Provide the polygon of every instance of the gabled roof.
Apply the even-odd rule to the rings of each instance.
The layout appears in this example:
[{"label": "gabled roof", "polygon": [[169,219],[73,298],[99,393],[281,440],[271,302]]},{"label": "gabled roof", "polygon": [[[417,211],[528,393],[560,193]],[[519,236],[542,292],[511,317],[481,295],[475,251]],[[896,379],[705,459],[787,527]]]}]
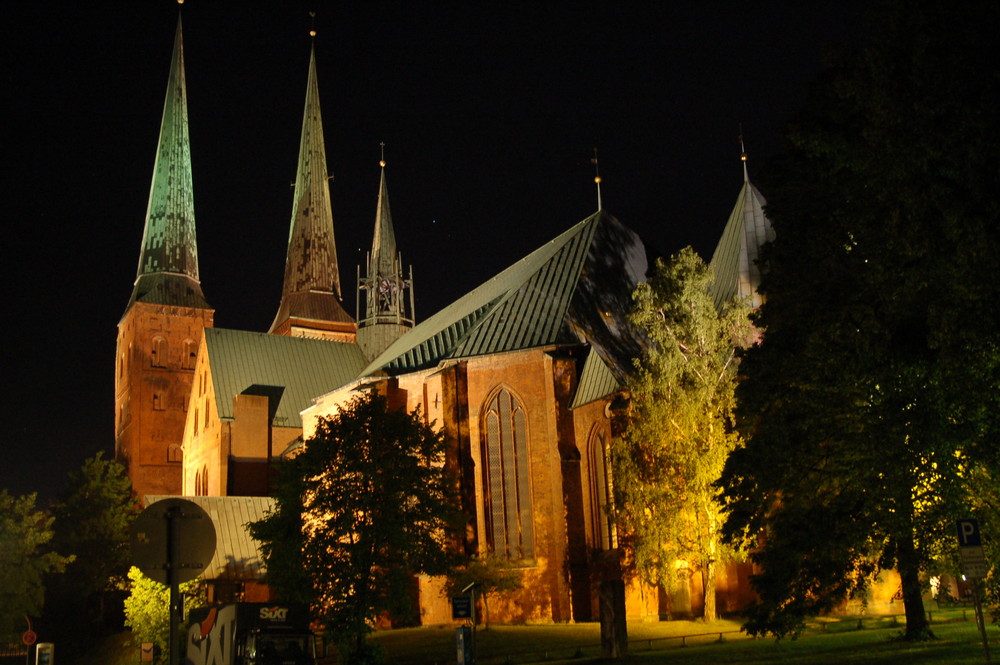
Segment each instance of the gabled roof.
[{"label": "gabled roof", "polygon": [[621,385],[608,366],[595,350],[591,347],[581,372],[576,392],[570,408],[574,409],[596,401],[619,390]]},{"label": "gabled roof", "polygon": [[307,88],[304,110],[282,294],[278,312],[271,328],[272,333],[290,319],[303,323],[314,321],[328,321],[353,324],[353,320],[340,305],[341,292],[321,113],[316,70],[315,47],[310,52]]},{"label": "gabled roof", "polygon": [[273,427],[302,427],[300,411],[311,405],[313,397],[332,391],[353,379],[364,366],[365,360],[357,344],[214,328],[204,330],[204,337],[215,394],[215,400],[220,419],[233,419],[233,398],[243,393],[280,395],[272,422]]},{"label": "gabled roof", "polygon": [[762,303],[757,291],[760,283],[760,270],[758,263],[761,247],[774,238],[773,228],[764,213],[765,199],[745,176],[744,183],[719,242],[712,256],[711,265],[714,271],[712,294],[717,308],[737,298],[741,299],[750,298],[750,304],[756,308]]},{"label": "gabled roof", "polygon": [[638,354],[642,343],[625,318],[631,306],[631,294],[648,269],[645,248],[637,235],[601,210],[581,222],[428,319],[395,342],[363,371],[362,376],[383,371],[393,375],[435,366],[446,360],[563,344],[590,344],[619,382],[631,368],[631,359]]},{"label": "gabled roof", "polygon": [[[206,511],[213,522],[216,532],[216,550],[207,568],[200,577],[205,580],[257,580],[264,574],[265,568],[261,555],[259,542],[251,537],[247,524],[261,520],[274,509],[274,499],[267,497],[221,497],[185,496],[180,497],[196,504]],[[174,499],[179,497],[162,495],[147,495],[144,499],[146,507],[162,499]]]},{"label": "gabled roof", "polygon": [[199,280],[190,150],[183,51],[182,27],[179,17],[177,26],[145,223],[140,257],[135,284],[129,306],[135,301],[176,306],[210,308],[204,297]]}]

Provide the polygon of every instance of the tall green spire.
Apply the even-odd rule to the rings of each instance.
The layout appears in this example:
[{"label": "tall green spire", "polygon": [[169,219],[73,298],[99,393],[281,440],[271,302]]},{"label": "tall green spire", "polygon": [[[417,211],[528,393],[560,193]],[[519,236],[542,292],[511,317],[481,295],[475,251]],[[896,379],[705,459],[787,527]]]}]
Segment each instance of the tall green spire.
[{"label": "tall green spire", "polygon": [[327,329],[331,323],[338,329],[349,324],[353,333],[354,322],[340,304],[341,292],[333,224],[316,68],[315,47],[311,51],[304,113],[281,303],[276,317],[270,329],[271,333],[296,334],[294,328],[314,328]]},{"label": "tall green spire", "polygon": [[156,157],[147,210],[139,264],[131,301],[178,306],[208,308],[199,281],[191,163],[181,21],[179,16],[173,51]]}]

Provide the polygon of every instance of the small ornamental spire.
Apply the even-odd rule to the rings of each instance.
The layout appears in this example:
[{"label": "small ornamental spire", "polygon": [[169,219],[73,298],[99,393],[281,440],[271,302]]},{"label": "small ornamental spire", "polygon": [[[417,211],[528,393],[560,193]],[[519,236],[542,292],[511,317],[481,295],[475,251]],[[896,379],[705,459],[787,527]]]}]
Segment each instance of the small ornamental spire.
[{"label": "small ornamental spire", "polygon": [[748,178],[747,165],[748,157],[745,148],[744,143],[744,139],[742,127],[742,123],[739,124],[740,132],[739,137],[741,152],[740,158],[743,165],[744,182],[749,182]]},{"label": "small ornamental spire", "polygon": [[598,211],[603,210],[601,194],[601,184],[602,180],[599,174],[598,151],[596,147],[594,149],[594,156],[590,161],[594,165],[595,173],[594,181],[597,189],[597,197]]}]

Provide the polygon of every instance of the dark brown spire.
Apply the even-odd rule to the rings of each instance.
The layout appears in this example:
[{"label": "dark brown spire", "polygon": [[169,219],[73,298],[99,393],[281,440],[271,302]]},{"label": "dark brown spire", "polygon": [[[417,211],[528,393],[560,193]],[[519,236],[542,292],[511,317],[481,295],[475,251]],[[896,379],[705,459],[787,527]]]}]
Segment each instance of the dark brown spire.
[{"label": "dark brown spire", "polygon": [[291,222],[281,303],[270,333],[311,336],[313,330],[319,336],[327,336],[323,331],[334,331],[354,334],[354,322],[340,304],[341,292],[334,234],[316,69],[314,46],[311,52]]}]

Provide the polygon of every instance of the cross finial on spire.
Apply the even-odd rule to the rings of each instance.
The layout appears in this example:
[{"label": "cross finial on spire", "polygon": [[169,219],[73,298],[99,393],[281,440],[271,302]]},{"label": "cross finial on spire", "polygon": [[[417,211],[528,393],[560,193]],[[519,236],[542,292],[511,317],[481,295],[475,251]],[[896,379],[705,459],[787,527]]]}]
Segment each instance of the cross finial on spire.
[{"label": "cross finial on spire", "polygon": [[310,10],[309,15],[311,19],[311,28],[309,32],[310,36],[314,38],[317,34],[316,29],[316,12]]},{"label": "cross finial on spire", "polygon": [[591,160],[591,162],[594,166],[595,170],[595,175],[594,180],[597,190],[597,195],[598,211],[602,210],[601,187],[601,178],[599,174],[598,153],[596,146],[594,149],[594,156]]},{"label": "cross finial on spire", "polygon": [[739,123],[739,127],[740,131],[739,137],[741,152],[741,161],[743,165],[744,181],[748,182],[747,164],[748,158],[747,154],[745,150],[743,132],[742,127],[742,123]]},{"label": "cross finial on spire", "polygon": [[384,157],[384,153],[385,143],[384,141],[379,143],[381,152],[380,160],[379,165],[380,163],[380,167],[385,168],[386,164]]}]

